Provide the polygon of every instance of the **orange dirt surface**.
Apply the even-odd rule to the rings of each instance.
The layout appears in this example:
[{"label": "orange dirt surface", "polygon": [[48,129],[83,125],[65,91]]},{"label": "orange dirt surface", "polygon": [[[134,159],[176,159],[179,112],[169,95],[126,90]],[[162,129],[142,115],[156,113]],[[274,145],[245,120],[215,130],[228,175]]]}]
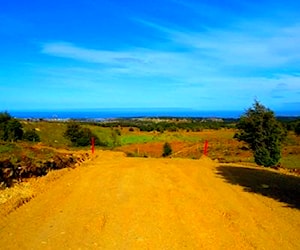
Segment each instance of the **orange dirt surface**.
[{"label": "orange dirt surface", "polygon": [[[116,150],[121,151],[127,153],[131,153],[134,155],[138,156],[157,157],[161,157],[163,153],[163,148],[164,142],[150,142],[148,143],[144,143],[127,145],[116,148]],[[194,144],[184,142],[180,142],[172,141],[170,144],[175,155],[177,152],[181,152],[184,149],[189,148]]]},{"label": "orange dirt surface", "polygon": [[240,176],[243,172],[251,178],[258,177],[257,169],[228,166],[220,166],[205,156],[198,160],[184,159],[126,158],[123,153],[104,151],[97,151],[93,159],[74,169],[66,172],[60,177],[42,188],[39,194],[29,201],[0,220],[0,249],[7,249],[200,249],[300,249],[300,208],[297,200],[286,200],[279,202],[276,196],[267,196],[258,190],[272,188],[272,183],[260,183],[261,187],[251,192],[240,184],[249,181],[245,176]]}]

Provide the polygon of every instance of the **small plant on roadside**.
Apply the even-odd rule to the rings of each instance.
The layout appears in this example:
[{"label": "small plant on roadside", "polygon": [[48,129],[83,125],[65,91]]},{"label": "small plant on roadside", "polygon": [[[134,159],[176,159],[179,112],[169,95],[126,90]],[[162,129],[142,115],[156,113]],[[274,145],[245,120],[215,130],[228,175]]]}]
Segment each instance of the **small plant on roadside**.
[{"label": "small plant on roadside", "polygon": [[172,150],[171,146],[167,141],[163,146],[163,152],[162,156],[165,157],[170,156],[172,154]]}]

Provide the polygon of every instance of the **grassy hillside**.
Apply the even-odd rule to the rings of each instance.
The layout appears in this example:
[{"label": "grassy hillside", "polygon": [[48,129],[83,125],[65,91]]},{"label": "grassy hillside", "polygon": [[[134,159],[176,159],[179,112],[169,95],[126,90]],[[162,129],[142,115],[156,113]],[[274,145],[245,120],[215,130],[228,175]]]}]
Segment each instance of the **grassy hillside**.
[{"label": "grassy hillside", "polygon": [[65,122],[45,122],[47,121],[31,122],[23,121],[22,124],[25,131],[34,129],[40,137],[42,143],[48,146],[58,148],[67,148],[70,143],[63,135],[66,129],[67,125]]}]

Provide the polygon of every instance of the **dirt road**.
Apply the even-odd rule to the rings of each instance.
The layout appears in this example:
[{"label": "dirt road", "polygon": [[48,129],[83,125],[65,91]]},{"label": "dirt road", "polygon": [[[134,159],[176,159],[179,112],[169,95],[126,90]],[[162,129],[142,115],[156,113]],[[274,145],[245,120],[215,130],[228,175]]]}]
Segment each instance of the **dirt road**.
[{"label": "dirt road", "polygon": [[241,185],[229,183],[219,172],[217,165],[207,158],[198,160],[174,159],[126,158],[121,153],[105,152],[99,151],[94,159],[78,168],[68,172],[52,183],[39,195],[3,219],[0,225],[0,249],[7,249],[273,249],[300,249],[300,209],[292,204],[278,202],[274,198],[265,196],[257,192],[247,192]]}]

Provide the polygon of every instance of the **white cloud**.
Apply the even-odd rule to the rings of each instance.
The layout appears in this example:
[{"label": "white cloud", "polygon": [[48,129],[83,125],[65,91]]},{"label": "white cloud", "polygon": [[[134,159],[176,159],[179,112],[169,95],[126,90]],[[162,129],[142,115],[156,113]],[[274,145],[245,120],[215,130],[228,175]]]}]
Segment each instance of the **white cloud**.
[{"label": "white cloud", "polygon": [[[297,69],[300,64],[300,24],[296,24],[282,27],[258,22],[254,23],[245,22],[237,24],[230,30],[210,29],[200,32],[181,29],[174,29],[146,21],[134,19],[138,22],[159,31],[169,41],[158,48],[144,48],[132,47],[118,51],[83,48],[71,43],[62,42],[56,43],[44,43],[42,53],[53,56],[72,59],[86,63],[86,70],[91,69],[91,74],[86,74],[80,82],[86,81],[95,85],[102,81],[109,86],[117,90],[121,84],[126,85],[137,84],[147,86],[144,90],[152,91],[160,88],[161,92],[167,93],[171,91],[191,103],[203,103],[205,99],[215,98],[215,108],[219,106],[218,101],[227,99],[230,107],[246,107],[256,97],[260,100],[278,107],[274,99],[279,99],[286,102],[298,102],[300,89],[300,73]],[[98,65],[97,69],[90,65]],[[143,93],[141,89],[136,93]]]},{"label": "white cloud", "polygon": [[300,25],[280,28],[272,27],[269,29],[275,33],[266,33],[262,34],[256,31],[260,26],[254,23],[251,28],[249,27],[239,27],[238,29],[226,30],[210,29],[204,32],[178,31],[177,30],[169,31],[169,36],[171,36],[174,43],[185,45],[187,48],[194,49],[198,52],[203,54],[210,58],[227,66],[242,66],[267,68],[270,67],[277,67],[295,62],[300,63],[299,57],[300,55]]},{"label": "white cloud", "polygon": [[83,48],[82,48],[70,43],[61,42],[59,43],[47,43],[43,45],[42,53],[58,57],[73,59],[89,63],[101,64],[103,66],[102,71],[108,74],[122,74],[140,77],[154,77],[158,76],[163,77],[167,77],[177,79],[184,79],[188,82],[197,80],[199,82],[199,73],[202,78],[211,74],[214,70],[214,69],[200,62],[201,59],[193,55],[180,52],[169,52],[156,50],[137,48],[131,48],[126,51],[107,51]]},{"label": "white cloud", "polygon": [[224,67],[238,67],[242,66],[262,68],[275,68],[296,63],[300,65],[300,23],[296,23],[283,26],[265,21],[241,21],[226,28],[201,28],[201,31],[193,30],[185,28],[174,28],[147,21],[136,19],[136,21],[151,28],[163,33],[165,37],[169,39],[170,47],[175,47],[179,45],[186,49],[198,54],[206,57],[206,60],[211,60]]},{"label": "white cloud", "polygon": [[139,56],[132,53],[122,52],[105,51],[83,48],[76,46],[71,43],[61,42],[57,43],[47,43],[43,44],[42,53],[43,53],[55,56],[69,58],[93,63],[112,64],[122,64],[122,62],[135,63],[145,63],[136,56]]}]

